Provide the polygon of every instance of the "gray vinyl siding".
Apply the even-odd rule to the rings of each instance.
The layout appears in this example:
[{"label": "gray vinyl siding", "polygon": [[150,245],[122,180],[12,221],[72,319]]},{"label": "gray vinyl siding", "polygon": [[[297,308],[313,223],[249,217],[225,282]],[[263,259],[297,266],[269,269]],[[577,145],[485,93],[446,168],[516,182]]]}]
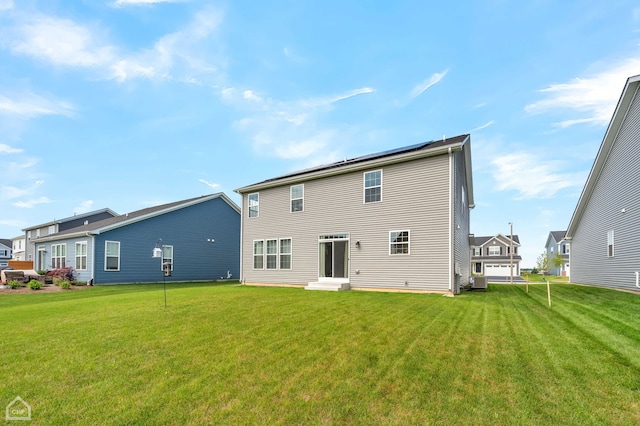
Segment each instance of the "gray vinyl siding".
[{"label": "gray vinyl siding", "polygon": [[[615,141],[572,238],[570,252],[571,282],[617,288],[635,289],[635,271],[640,271],[640,190],[640,173],[640,102],[637,91]],[[607,233],[610,229],[614,231],[614,257],[607,257]],[[624,208],[626,213],[620,212]]]},{"label": "gray vinyl siding", "polygon": [[[469,188],[467,188],[466,170],[464,166],[464,156],[461,150],[453,154],[455,175],[454,176],[454,201],[455,205],[453,210],[454,218],[453,224],[454,242],[454,274],[456,271],[458,280],[456,292],[462,287],[468,285],[471,274],[470,267],[471,263],[470,254],[469,236],[470,232],[470,213],[468,200]],[[465,199],[463,200],[463,193]]]},{"label": "gray vinyl siding", "polygon": [[[248,283],[303,284],[318,280],[318,236],[322,234],[350,233],[350,249],[349,279],[352,287],[408,288],[431,290],[449,290],[449,276],[451,269],[449,246],[449,155],[441,155],[382,167],[382,202],[363,204],[363,172],[381,169],[375,167],[367,170],[304,181],[304,212],[290,213],[289,184],[260,191],[259,218],[248,218],[247,193],[243,194],[243,279]],[[253,270],[253,241],[257,239],[292,238],[292,270]],[[389,255],[389,231],[410,230],[410,255]],[[354,245],[360,240],[360,249]],[[463,229],[468,233],[468,224]]]}]

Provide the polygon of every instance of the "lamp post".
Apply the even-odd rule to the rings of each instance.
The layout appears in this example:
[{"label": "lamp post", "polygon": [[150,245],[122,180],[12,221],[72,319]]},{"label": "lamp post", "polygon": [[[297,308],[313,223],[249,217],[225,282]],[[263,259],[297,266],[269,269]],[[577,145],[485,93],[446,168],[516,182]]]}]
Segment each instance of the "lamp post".
[{"label": "lamp post", "polygon": [[155,245],[155,246],[152,253],[152,257],[155,258],[160,258],[162,267],[161,270],[163,274],[163,283],[164,297],[164,301],[165,309],[167,305],[166,300],[166,281],[164,269],[164,265],[162,265],[163,249],[164,247],[163,242],[161,238],[159,238]]},{"label": "lamp post", "polygon": [[510,284],[513,284],[513,223],[509,221],[510,229]]}]

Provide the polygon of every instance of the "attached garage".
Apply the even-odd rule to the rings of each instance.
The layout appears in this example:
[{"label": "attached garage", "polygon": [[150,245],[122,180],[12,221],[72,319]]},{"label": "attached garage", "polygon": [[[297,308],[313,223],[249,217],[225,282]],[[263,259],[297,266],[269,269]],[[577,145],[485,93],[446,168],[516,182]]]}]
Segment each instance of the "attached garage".
[{"label": "attached garage", "polygon": [[[511,270],[509,264],[485,264],[485,276],[496,276],[507,277],[511,275]],[[518,275],[517,268],[515,264],[513,270],[514,275]]]}]

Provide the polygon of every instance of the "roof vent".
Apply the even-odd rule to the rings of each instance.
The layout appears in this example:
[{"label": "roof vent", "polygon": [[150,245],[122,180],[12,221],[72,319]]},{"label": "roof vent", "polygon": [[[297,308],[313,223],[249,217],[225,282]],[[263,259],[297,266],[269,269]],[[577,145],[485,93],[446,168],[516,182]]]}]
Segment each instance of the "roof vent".
[{"label": "roof vent", "polygon": [[84,225],[88,225],[89,223],[88,219],[87,221],[86,219],[84,222]]}]

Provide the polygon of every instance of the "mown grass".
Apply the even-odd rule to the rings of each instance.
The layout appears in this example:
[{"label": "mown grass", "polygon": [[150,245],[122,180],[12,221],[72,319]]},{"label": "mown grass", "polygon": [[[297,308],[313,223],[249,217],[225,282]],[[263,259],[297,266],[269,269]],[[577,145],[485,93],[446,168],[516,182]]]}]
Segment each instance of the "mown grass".
[{"label": "mown grass", "polygon": [[295,289],[257,288],[228,285],[171,285],[167,293],[169,305],[165,308],[161,285],[115,286],[52,294],[0,295],[0,323],[3,329],[0,344],[0,404],[7,404],[18,394],[31,405],[34,424],[557,424],[640,424],[640,296],[592,287],[552,285],[553,307],[547,307],[546,285],[530,285],[526,294],[523,285],[490,285],[487,292],[467,293],[453,298],[431,295],[354,292],[312,292]]}]

